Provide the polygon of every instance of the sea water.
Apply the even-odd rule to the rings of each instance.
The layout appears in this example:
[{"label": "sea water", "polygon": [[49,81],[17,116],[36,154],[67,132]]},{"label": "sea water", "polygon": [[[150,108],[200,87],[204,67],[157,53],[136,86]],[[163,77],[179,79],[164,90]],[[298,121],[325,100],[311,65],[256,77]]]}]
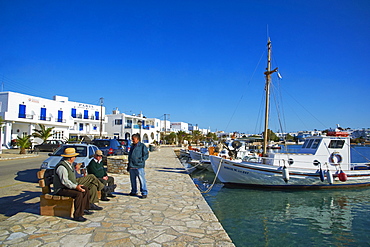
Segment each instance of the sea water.
[{"label": "sea water", "polygon": [[[202,194],[208,203],[236,246],[340,246],[370,246],[370,188],[352,189],[341,189],[314,191],[275,191],[252,189],[233,189],[224,187],[222,183],[217,182],[209,193]],[[194,171],[191,176],[201,190],[206,190],[213,181],[215,174],[207,171]],[[356,147],[352,152],[352,162],[370,162],[370,147]]]}]

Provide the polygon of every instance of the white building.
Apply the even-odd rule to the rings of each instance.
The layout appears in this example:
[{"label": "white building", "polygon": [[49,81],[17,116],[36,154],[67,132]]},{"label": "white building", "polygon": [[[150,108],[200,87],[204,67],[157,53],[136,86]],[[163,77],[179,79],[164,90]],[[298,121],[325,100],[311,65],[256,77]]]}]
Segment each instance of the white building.
[{"label": "white building", "polygon": [[171,131],[174,132],[185,131],[183,132],[189,133],[189,124],[184,122],[171,122]]},{"label": "white building", "polygon": [[143,114],[133,115],[128,115],[124,113],[120,113],[118,110],[114,110],[112,114],[106,115],[107,121],[106,129],[108,137],[120,139],[131,139],[132,135],[136,133],[140,134],[143,143],[152,143],[155,141],[160,142],[160,120],[155,118],[146,118]]},{"label": "white building", "polygon": [[12,140],[25,135],[31,135],[40,123],[44,125],[48,128],[54,126],[52,139],[61,139],[66,140],[70,138],[85,139],[93,139],[101,134],[106,135],[104,128],[105,120],[101,118],[105,113],[105,107],[77,102],[68,101],[68,97],[58,96],[54,96],[53,100],[12,92],[0,92],[0,115],[4,120],[4,124],[1,139],[3,146],[9,148]]}]

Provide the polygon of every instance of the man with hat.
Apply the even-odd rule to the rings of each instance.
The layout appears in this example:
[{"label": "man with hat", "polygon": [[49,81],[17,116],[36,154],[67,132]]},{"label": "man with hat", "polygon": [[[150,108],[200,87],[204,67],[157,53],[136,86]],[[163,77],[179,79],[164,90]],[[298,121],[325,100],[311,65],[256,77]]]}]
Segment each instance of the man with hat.
[{"label": "man with hat", "polygon": [[[87,165],[87,170],[88,174],[94,174],[104,185],[109,187],[114,189],[110,191],[113,191],[116,186],[114,183],[114,178],[110,176],[108,176],[105,169],[104,169],[102,160],[103,158],[103,154],[101,150],[96,150],[94,157],[90,162],[88,166]],[[102,190],[101,199],[103,201],[107,201],[111,200],[106,197],[116,197],[110,193],[112,192],[109,192]]]},{"label": "man with hat", "polygon": [[74,209],[73,220],[82,222],[87,220],[82,216],[85,214],[93,214],[89,210],[89,197],[90,199],[89,190],[85,187],[77,183],[73,164],[77,156],[79,155],[74,148],[66,148],[61,156],[64,158],[59,162],[55,168],[55,175],[53,181],[55,194],[69,197],[74,198]]}]

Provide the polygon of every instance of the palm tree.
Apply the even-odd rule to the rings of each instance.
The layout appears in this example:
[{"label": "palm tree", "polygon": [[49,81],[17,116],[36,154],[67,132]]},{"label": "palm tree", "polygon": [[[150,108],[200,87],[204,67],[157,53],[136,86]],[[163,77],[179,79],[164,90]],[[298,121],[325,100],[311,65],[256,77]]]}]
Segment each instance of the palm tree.
[{"label": "palm tree", "polygon": [[31,135],[26,135],[22,137],[19,137],[18,135],[16,142],[17,144],[20,148],[20,154],[26,154],[26,149],[30,147],[31,146],[31,142],[30,139]]},{"label": "palm tree", "polygon": [[201,132],[202,131],[197,130],[193,130],[192,133],[193,137],[193,141],[197,144],[195,145],[198,145],[200,140],[202,139],[203,135]]},{"label": "palm tree", "polygon": [[177,133],[177,137],[179,144],[183,144],[183,142],[185,139],[187,135],[188,134],[184,131],[178,131]]},{"label": "palm tree", "polygon": [[32,133],[32,136],[35,137],[42,139],[44,143],[49,137],[53,136],[52,135],[52,130],[55,128],[53,127],[46,128],[45,125],[41,124],[38,124],[38,125],[40,129],[33,129],[35,130],[32,130],[36,132]]}]

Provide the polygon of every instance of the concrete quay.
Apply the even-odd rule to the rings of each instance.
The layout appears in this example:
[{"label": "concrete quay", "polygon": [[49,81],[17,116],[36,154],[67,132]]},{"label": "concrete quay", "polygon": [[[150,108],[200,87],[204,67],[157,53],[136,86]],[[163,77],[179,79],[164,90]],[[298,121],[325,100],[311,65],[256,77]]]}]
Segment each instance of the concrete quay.
[{"label": "concrete quay", "polygon": [[17,214],[4,221],[0,222],[0,246],[234,246],[231,240],[195,185],[177,158],[171,147],[161,147],[161,151],[151,152],[146,167],[146,174],[149,193],[146,199],[129,196],[130,188],[128,175],[118,174],[111,174],[116,178],[117,188],[115,193],[116,197],[107,202],[99,202],[100,206],[105,208],[101,211],[95,211],[93,215],[84,216],[89,220],[81,223],[64,218],[49,216],[39,216],[39,206]]}]

